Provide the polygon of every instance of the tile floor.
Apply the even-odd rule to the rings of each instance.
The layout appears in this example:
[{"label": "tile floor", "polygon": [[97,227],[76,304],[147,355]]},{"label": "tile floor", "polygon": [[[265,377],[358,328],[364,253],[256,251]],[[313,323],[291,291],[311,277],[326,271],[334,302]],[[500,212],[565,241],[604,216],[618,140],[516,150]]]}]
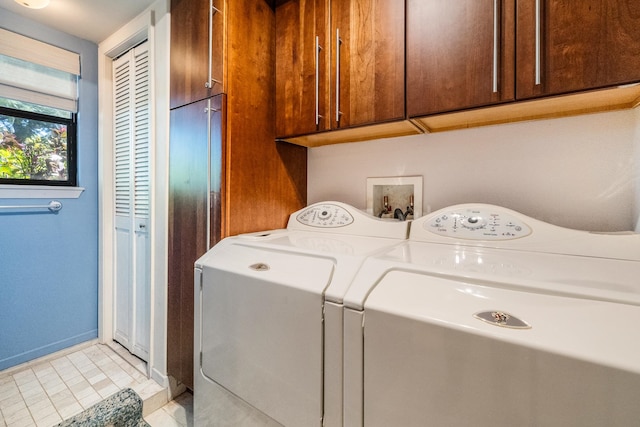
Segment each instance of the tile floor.
[{"label": "tile floor", "polygon": [[188,390],[149,415],[144,417],[147,422],[153,427],[194,427],[193,420],[193,400],[192,395]]},{"label": "tile floor", "polygon": [[148,379],[144,373],[144,362],[140,361],[121,348],[92,342],[79,345],[67,350],[0,372],[0,427],[52,426],[84,410],[121,389],[131,386],[144,400],[144,417],[154,427],[177,426],[192,426],[192,403],[191,394],[185,393],[172,402],[166,403],[167,391],[152,380]]}]

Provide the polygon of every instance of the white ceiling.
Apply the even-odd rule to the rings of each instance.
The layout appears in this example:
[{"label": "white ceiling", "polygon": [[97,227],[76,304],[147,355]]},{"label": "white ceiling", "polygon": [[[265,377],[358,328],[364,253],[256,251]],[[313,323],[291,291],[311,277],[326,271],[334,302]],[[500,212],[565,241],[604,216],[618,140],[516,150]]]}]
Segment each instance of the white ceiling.
[{"label": "white ceiling", "polygon": [[101,42],[126,23],[137,16],[155,2],[155,0],[51,0],[50,4],[44,9],[29,9],[17,3],[13,0],[0,0],[0,7],[66,33],[97,43]]}]

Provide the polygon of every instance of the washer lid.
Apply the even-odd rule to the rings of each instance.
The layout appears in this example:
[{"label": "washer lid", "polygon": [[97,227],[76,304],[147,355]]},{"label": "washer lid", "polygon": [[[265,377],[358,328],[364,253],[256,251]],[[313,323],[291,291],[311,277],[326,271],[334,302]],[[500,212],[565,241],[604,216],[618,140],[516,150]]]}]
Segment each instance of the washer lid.
[{"label": "washer lid", "polygon": [[407,241],[366,260],[344,298],[344,305],[361,311],[367,297],[374,286],[392,271],[401,270],[414,272],[419,275],[448,278],[455,281],[482,283],[496,287],[586,298],[640,305],[640,263],[635,261],[507,250],[459,245],[447,245]]},{"label": "washer lid", "polygon": [[[492,338],[600,364],[640,373],[640,340],[635,339],[640,321],[640,306],[505,289],[499,289],[472,282],[457,281],[402,271],[390,271],[375,287],[365,303],[365,340],[367,327],[366,319],[369,309],[434,324]],[[528,326],[517,328],[511,327],[502,321],[503,316],[516,318]],[[477,317],[486,312],[493,314],[494,322],[488,322]]]}]

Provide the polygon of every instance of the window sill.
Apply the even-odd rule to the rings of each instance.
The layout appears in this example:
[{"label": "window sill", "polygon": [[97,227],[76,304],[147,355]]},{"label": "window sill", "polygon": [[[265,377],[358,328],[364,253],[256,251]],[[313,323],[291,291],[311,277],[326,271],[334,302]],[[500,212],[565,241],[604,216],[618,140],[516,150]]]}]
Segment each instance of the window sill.
[{"label": "window sill", "polygon": [[76,199],[79,198],[84,189],[83,187],[68,187],[46,186],[11,185],[0,185],[0,198],[15,199],[28,199],[51,198]]}]

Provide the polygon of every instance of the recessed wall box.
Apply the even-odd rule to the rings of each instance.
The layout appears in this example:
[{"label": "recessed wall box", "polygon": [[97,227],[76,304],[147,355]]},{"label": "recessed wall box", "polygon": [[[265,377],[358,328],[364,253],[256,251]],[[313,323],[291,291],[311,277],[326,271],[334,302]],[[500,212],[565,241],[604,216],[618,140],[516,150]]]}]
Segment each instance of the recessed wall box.
[{"label": "recessed wall box", "polygon": [[367,178],[367,212],[372,215],[382,218],[397,218],[396,209],[400,209],[404,219],[413,219],[422,216],[422,176],[409,176],[407,177],[373,177]]}]

